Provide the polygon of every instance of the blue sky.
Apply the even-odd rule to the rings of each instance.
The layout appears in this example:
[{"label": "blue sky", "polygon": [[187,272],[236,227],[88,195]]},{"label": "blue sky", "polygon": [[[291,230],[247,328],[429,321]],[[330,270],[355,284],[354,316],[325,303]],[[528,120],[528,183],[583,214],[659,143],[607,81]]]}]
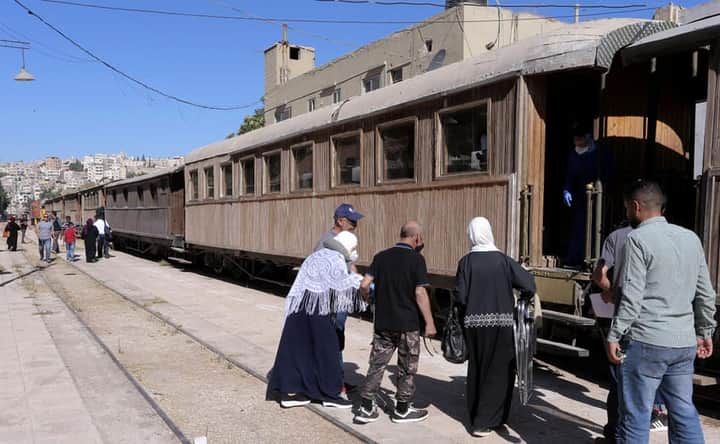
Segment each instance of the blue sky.
[{"label": "blue sky", "polygon": [[[26,53],[26,67],[38,80],[34,82],[16,82],[12,80],[21,66],[21,51],[0,47],[0,161],[32,160],[51,155],[65,157],[123,151],[131,155],[170,156],[185,154],[197,147],[220,139],[238,128],[244,117],[254,109],[231,111],[201,110],[170,101],[135,85],[97,63],[89,62],[86,56],[18,7],[13,0],[1,0],[0,5],[0,39],[30,40],[33,48]],[[210,105],[250,104],[259,100],[263,93],[263,50],[281,37],[280,24],[134,14],[58,5],[35,0],[20,0],[35,12],[104,59],[154,87],[183,98]],[[443,10],[436,7],[425,7],[331,4],[308,0],[267,0],[263,2],[239,0],[77,0],[81,2],[115,6],[169,10],[222,15],[249,15],[265,17],[324,18],[420,21]],[[406,26],[400,25],[291,24],[290,42],[316,47],[317,63],[321,64]],[[535,12],[553,16],[572,14],[569,9],[540,9]],[[627,4],[617,0],[591,0],[583,4]],[[614,15],[651,17],[650,11]],[[515,4],[540,4],[537,0],[514,0]],[[664,1],[632,2],[658,6]],[[691,6],[702,1],[692,0],[680,4]],[[307,33],[325,36],[320,39]]]}]

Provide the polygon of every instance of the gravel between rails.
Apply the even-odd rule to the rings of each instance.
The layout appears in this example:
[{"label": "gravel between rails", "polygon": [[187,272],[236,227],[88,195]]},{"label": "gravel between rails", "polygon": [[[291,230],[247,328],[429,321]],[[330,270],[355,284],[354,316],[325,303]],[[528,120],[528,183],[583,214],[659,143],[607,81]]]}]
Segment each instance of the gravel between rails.
[{"label": "gravel between rails", "polygon": [[194,340],[129,302],[58,258],[52,265],[42,271],[49,285],[80,317],[179,428],[186,437],[208,436],[208,443],[285,443],[291,441],[333,443],[361,442],[358,439],[307,409],[282,410],[277,404],[265,401],[265,385],[246,372],[236,367]]}]

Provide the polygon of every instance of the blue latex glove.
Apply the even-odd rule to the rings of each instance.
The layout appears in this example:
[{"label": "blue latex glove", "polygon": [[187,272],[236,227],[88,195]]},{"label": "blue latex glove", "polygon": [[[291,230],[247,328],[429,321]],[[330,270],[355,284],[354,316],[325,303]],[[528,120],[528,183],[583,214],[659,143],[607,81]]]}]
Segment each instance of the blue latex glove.
[{"label": "blue latex glove", "polygon": [[571,207],[572,205],[572,196],[570,192],[564,189],[563,194],[564,201],[567,207]]},{"label": "blue latex glove", "polygon": [[371,283],[369,289],[369,304],[371,305],[375,303],[375,284],[373,283]]}]

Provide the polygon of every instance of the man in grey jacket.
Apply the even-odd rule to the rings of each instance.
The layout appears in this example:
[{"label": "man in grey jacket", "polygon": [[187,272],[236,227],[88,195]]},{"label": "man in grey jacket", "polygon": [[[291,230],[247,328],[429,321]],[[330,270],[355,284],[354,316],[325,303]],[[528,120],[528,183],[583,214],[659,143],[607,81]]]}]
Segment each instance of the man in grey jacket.
[{"label": "man in grey jacket", "polygon": [[701,359],[711,357],[713,350],[712,336],[715,328],[715,293],[712,287],[701,242],[693,232],[667,222],[661,213],[665,198],[659,186],[655,182],[639,181],[630,187],[625,197],[627,217],[634,229],[627,237],[619,279],[622,294],[607,340],[608,357],[612,363],[619,364],[618,381],[620,420],[616,438],[618,443],[635,443],[648,442],[648,430],[655,391],[659,391],[666,402],[670,418],[670,433],[676,442],[703,443],[704,439],[697,411],[692,402],[694,360],[696,356]]}]

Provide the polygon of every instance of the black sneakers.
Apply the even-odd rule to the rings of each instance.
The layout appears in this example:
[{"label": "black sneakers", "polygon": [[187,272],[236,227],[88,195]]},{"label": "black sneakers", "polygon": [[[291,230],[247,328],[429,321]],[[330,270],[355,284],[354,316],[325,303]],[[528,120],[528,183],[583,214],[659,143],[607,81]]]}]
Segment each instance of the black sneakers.
[{"label": "black sneakers", "polygon": [[428,415],[428,411],[424,409],[418,409],[409,404],[405,412],[401,412],[396,408],[393,412],[391,416],[391,421],[395,423],[404,423],[419,422],[427,419]]},{"label": "black sneakers", "polygon": [[301,394],[282,394],[280,403],[281,407],[286,408],[290,408],[304,406],[310,404],[311,401],[308,398]]},{"label": "black sneakers", "polygon": [[491,435],[494,431],[488,428],[484,428],[482,429],[473,430],[472,435],[476,437],[485,437]]},{"label": "black sneakers", "polygon": [[336,400],[328,401],[323,401],[322,403],[323,407],[327,408],[331,408],[346,409],[352,408],[353,404],[351,400],[345,399],[341,397]]},{"label": "black sneakers", "polygon": [[361,405],[357,411],[354,418],[354,422],[364,424],[374,422],[380,419],[380,415],[376,406],[374,404],[371,409],[367,409]]}]

